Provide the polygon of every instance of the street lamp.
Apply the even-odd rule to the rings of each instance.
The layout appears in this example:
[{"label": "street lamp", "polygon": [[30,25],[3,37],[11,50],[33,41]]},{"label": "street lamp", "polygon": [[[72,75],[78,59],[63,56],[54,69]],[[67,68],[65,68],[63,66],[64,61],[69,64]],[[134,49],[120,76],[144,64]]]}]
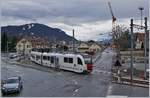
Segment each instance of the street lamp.
[{"label": "street lamp", "polygon": [[142,20],[143,12],[144,8],[142,7],[137,8],[141,11],[141,28],[142,30],[142,25],[143,21],[142,23],[143,18]]},{"label": "street lamp", "polygon": [[8,44],[12,43],[7,41],[6,45],[7,49],[7,53],[6,57],[7,55],[6,60],[6,79],[7,77],[7,67],[8,61],[7,63],[8,59],[9,55],[8,56],[9,51]]}]

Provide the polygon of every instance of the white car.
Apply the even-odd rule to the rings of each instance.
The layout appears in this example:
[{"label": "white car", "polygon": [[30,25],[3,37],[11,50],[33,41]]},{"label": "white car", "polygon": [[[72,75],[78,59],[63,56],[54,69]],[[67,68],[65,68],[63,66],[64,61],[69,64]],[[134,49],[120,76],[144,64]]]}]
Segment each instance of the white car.
[{"label": "white car", "polygon": [[20,92],[22,88],[22,81],[20,76],[16,77],[11,77],[3,81],[3,83],[1,87],[2,87],[1,91],[2,89],[2,94],[6,94],[13,93]]}]

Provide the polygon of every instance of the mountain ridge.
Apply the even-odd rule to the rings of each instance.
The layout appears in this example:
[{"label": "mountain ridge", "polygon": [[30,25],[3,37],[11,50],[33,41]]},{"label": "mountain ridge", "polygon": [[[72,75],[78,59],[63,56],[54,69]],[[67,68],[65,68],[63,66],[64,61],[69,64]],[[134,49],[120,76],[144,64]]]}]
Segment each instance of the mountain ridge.
[{"label": "mountain ridge", "polygon": [[63,40],[68,42],[71,41],[77,41],[77,39],[73,38],[73,37],[66,34],[67,33],[62,30],[58,28],[53,28],[43,24],[37,23],[28,23],[30,24],[17,25],[13,25],[3,26],[2,25],[1,30],[2,35],[3,33],[7,33],[7,34],[9,37],[16,36],[18,37],[29,36],[33,35],[43,37],[49,39],[51,41],[55,41],[53,40],[58,41],[56,40],[61,41]]}]

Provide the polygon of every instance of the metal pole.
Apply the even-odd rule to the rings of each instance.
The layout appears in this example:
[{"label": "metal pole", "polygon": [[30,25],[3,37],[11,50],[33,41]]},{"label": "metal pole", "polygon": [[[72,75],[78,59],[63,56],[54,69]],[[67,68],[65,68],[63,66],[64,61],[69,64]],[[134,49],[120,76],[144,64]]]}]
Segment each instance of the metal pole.
[{"label": "metal pole", "polygon": [[7,57],[8,55],[8,40],[7,42]]},{"label": "metal pole", "polygon": [[130,26],[131,30],[131,52],[130,50],[131,56],[131,62],[130,71],[131,69],[130,73],[131,81],[131,86],[133,83],[133,19],[131,19],[131,25],[130,23],[131,28]]},{"label": "metal pole", "polygon": [[144,62],[145,66],[144,75],[145,79],[146,77],[147,64],[147,40],[146,42],[147,34],[147,17],[143,18],[145,19],[145,35],[144,42],[145,40],[144,51],[144,55],[145,57]]},{"label": "metal pole", "polygon": [[7,45],[6,46],[7,50],[7,54],[6,57],[7,55],[6,59],[7,57],[6,62],[6,77],[4,78],[7,78],[7,70],[8,58],[9,54],[8,56],[8,39],[7,41]]},{"label": "metal pole", "polygon": [[74,28],[73,30],[73,51],[75,54],[75,46],[74,35]]}]

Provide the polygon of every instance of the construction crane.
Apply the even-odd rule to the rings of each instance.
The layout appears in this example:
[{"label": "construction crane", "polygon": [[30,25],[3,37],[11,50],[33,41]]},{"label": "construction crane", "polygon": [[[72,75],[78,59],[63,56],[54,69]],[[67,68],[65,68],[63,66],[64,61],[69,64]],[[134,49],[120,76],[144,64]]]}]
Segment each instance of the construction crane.
[{"label": "construction crane", "polygon": [[113,13],[112,9],[111,4],[109,1],[108,4],[112,18],[112,30],[114,30],[116,25],[116,18]]},{"label": "construction crane", "polygon": [[116,30],[117,32],[116,19],[116,18],[113,13],[112,9],[111,4],[112,3],[108,2],[109,9],[112,17],[112,32],[110,33],[112,37],[113,41],[112,42],[113,45],[115,45],[115,48],[118,48],[118,45],[115,39],[117,36],[116,37],[117,33]]}]

